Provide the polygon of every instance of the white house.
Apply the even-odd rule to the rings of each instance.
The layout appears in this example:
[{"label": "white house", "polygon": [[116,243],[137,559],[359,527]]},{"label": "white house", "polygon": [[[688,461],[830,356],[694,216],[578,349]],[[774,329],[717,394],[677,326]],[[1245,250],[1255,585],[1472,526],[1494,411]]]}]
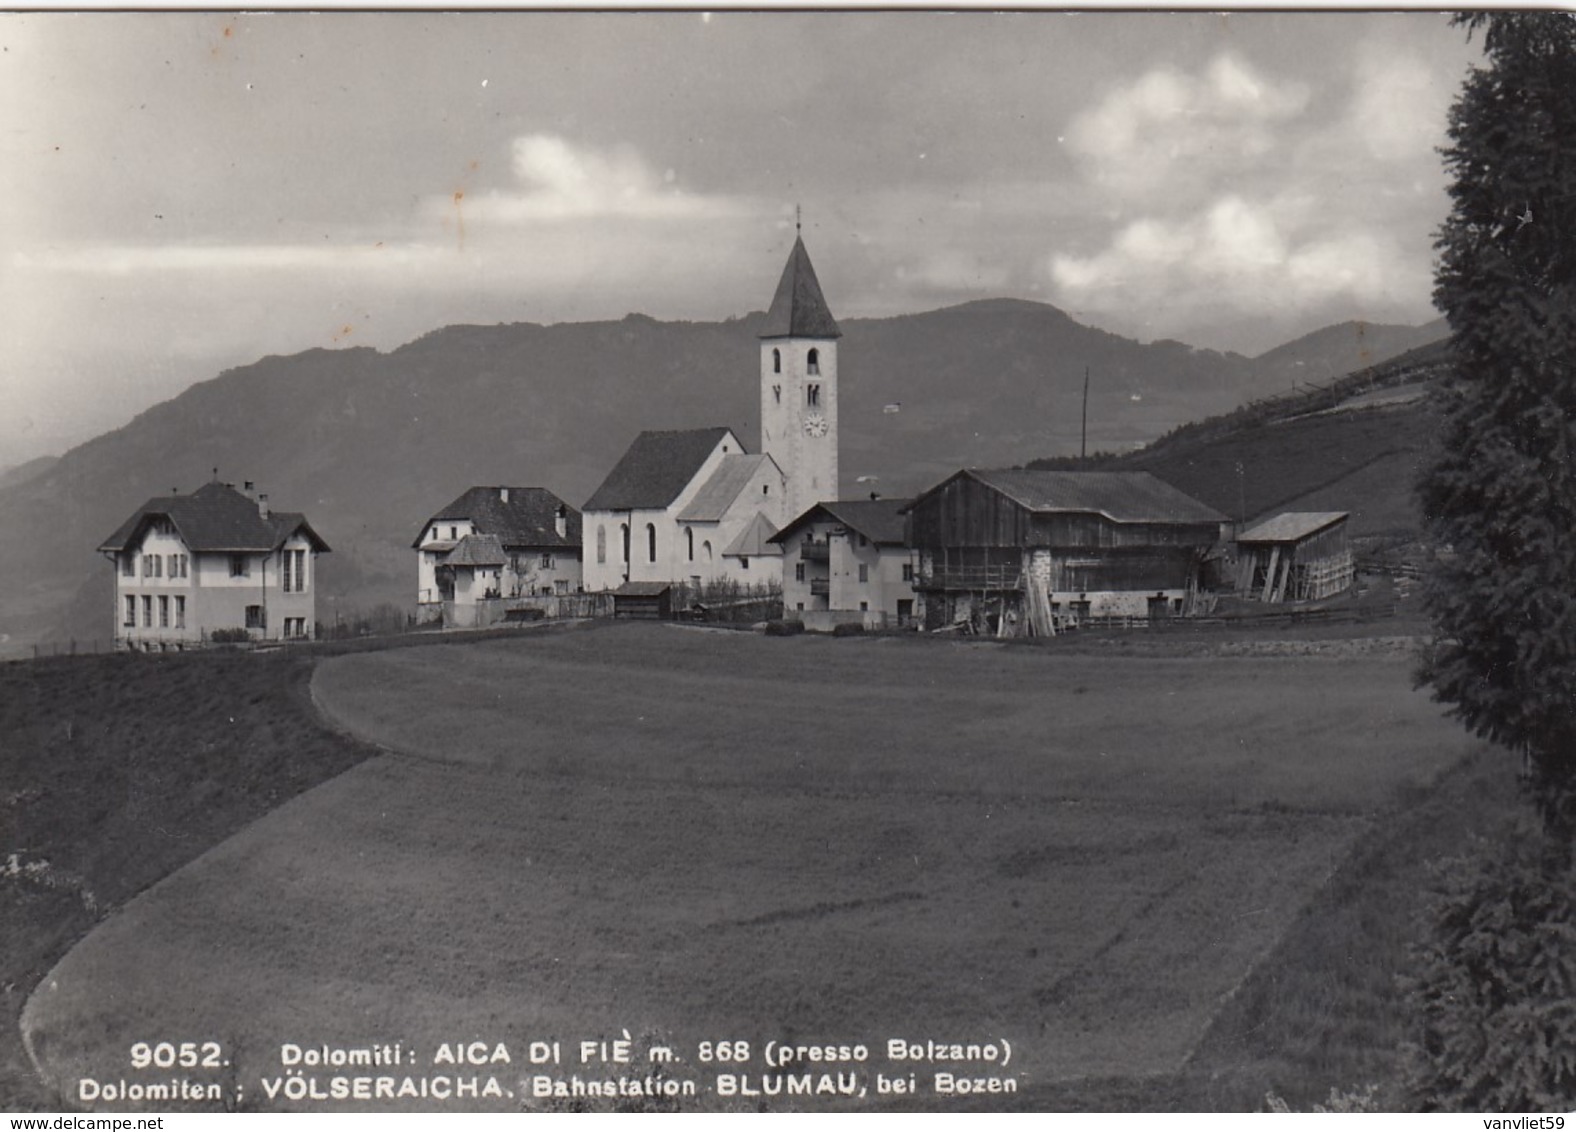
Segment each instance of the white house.
[{"label": "white house", "polygon": [[910,500],[870,499],[820,502],[789,522],[772,540],[782,548],[784,618],[802,620],[808,628],[826,630],[839,623],[856,622],[872,628],[908,625],[916,619],[915,556],[906,543],[904,510]]},{"label": "white house", "polygon": [[307,639],[315,635],[316,556],[330,549],[300,513],[271,511],[266,494],[256,494],[249,482],[244,493],[225,483],[209,482],[191,494],[150,499],[97,549],[116,564],[115,637],[123,647],[147,650],[179,648],[209,640],[215,631],[240,631],[255,640]]},{"label": "white house", "polygon": [[582,590],[581,545],[581,515],[551,491],[537,487],[474,486],[428,519],[413,544],[417,557],[417,609],[428,619],[449,606],[450,620],[473,624],[473,616],[452,617],[457,606],[474,606],[478,601],[571,594]]}]

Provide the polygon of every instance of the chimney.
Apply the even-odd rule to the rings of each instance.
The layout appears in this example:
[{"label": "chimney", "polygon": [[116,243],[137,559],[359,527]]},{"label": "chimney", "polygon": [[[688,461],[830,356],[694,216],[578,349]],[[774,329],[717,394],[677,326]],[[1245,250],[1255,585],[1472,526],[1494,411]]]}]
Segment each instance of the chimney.
[{"label": "chimney", "polygon": [[500,487],[499,490],[500,501],[505,504],[509,503],[510,493],[510,489],[507,487]]},{"label": "chimney", "polygon": [[557,535],[561,538],[567,538],[567,506],[561,503],[558,507],[555,514],[555,528]]},{"label": "chimney", "polygon": [[247,480],[243,484],[243,493],[251,497],[255,495],[255,482]]},{"label": "chimney", "polygon": [[260,493],[257,498],[260,517],[264,520],[270,519],[270,511],[267,493]]}]

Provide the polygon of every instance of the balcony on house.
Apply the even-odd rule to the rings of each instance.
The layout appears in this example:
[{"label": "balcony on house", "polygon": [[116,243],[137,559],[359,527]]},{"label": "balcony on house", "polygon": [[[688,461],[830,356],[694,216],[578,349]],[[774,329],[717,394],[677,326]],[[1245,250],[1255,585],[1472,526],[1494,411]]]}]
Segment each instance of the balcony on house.
[{"label": "balcony on house", "polygon": [[816,542],[807,540],[801,544],[800,551],[801,559],[806,561],[829,562],[829,545],[825,542]]},{"label": "balcony on house", "polygon": [[817,597],[829,597],[830,585],[830,580],[826,578],[815,578],[810,580],[809,585],[811,595]]}]

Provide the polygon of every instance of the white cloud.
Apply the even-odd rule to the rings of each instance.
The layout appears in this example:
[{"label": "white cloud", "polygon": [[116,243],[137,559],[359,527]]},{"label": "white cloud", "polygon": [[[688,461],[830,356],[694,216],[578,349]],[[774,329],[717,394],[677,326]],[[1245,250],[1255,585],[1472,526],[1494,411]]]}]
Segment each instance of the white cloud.
[{"label": "white cloud", "polygon": [[1278,148],[1278,125],[1301,114],[1309,98],[1307,87],[1292,83],[1276,85],[1233,56],[1221,54],[1199,75],[1190,75],[1171,68],[1155,69],[1107,95],[1100,103],[1076,117],[1065,133],[1067,146],[1094,182],[1121,201],[1142,201],[1174,194],[1183,183],[1205,177],[1213,178],[1258,161]]},{"label": "white cloud", "polygon": [[[633,148],[624,145],[605,150],[575,143],[553,134],[533,134],[513,139],[511,168],[518,185],[462,202],[467,218],[514,223],[548,222],[613,216],[654,220],[699,219],[764,214],[761,203],[744,197],[688,194],[674,186],[678,176],[671,168],[657,174]],[[453,197],[430,202],[428,211],[447,212],[455,205]]]}]

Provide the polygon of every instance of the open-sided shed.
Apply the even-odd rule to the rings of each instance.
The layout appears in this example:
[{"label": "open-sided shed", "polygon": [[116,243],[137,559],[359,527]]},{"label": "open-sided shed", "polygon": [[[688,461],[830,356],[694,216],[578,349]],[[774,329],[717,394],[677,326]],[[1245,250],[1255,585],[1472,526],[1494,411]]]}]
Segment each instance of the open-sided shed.
[{"label": "open-sided shed", "polygon": [[1338,594],[1351,586],[1356,573],[1348,540],[1346,512],[1286,512],[1258,524],[1238,536],[1237,592],[1242,596],[1269,602],[1318,600]]}]

